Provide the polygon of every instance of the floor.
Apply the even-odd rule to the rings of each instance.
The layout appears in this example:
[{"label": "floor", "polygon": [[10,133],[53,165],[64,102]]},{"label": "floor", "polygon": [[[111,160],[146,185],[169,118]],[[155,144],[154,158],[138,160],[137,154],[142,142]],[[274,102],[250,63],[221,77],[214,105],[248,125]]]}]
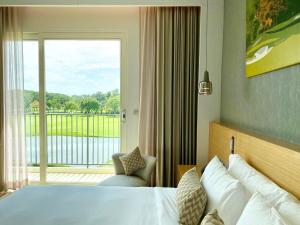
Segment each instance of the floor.
[{"label": "floor", "polygon": [[[63,173],[59,172],[61,173],[48,173],[47,178],[47,183],[60,183],[79,184],[96,184],[105,179],[112,176],[114,174],[87,174],[77,173],[79,174],[73,173]],[[40,174],[38,173],[29,173],[28,176],[30,183],[33,184],[39,183],[40,179]]]},{"label": "floor", "polygon": [[[48,184],[75,184],[94,185],[114,175],[114,170],[112,165],[104,165],[100,167],[89,168],[79,167],[47,167],[47,175],[46,179]],[[39,167],[28,167],[28,176],[29,184],[40,184],[40,171]]]}]

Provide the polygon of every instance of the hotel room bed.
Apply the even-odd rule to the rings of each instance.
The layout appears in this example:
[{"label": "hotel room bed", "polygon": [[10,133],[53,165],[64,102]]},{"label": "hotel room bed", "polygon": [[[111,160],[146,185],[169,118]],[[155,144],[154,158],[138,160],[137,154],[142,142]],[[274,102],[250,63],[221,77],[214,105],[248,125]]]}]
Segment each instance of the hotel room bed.
[{"label": "hotel room bed", "polygon": [[29,186],[14,193],[10,196],[0,201],[0,224],[11,225],[83,225],[119,225],[174,225],[178,224],[178,217],[175,198],[176,192],[176,188],[149,188],[143,187],[139,188],[121,187],[78,186]]},{"label": "hotel room bed", "polygon": [[[278,145],[241,133],[237,136],[237,131],[215,124],[211,124],[210,146],[214,149],[209,151],[210,160],[200,178],[198,172],[194,169],[187,172],[182,178],[177,188],[163,188],[95,186],[29,186],[18,191],[0,201],[0,225],[115,225],[178,225],[182,219],[189,222],[183,224],[197,224],[201,217],[205,216],[201,223],[209,220],[213,212],[217,213],[226,225],[300,225],[300,203],[296,197],[300,198],[300,176],[299,171],[300,154]],[[231,137],[235,137],[236,143],[233,148],[237,154],[230,154],[227,144]],[[202,198],[204,192],[208,198]],[[228,168],[224,166],[223,161],[227,164]],[[278,181],[279,187],[273,180]],[[190,217],[182,217],[186,214]],[[200,211],[205,207],[204,212]],[[208,220],[204,219],[208,216]]]}]

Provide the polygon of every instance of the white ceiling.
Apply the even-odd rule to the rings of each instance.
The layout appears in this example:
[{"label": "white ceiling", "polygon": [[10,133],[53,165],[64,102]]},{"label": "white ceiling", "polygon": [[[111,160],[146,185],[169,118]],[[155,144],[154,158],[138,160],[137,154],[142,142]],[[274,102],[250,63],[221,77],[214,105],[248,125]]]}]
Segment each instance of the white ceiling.
[{"label": "white ceiling", "polygon": [[164,5],[165,6],[199,6],[202,0],[0,0],[0,5],[5,6],[89,6],[93,5],[93,6],[97,5],[102,6],[145,6],[149,5],[153,6],[157,5],[158,6]]}]

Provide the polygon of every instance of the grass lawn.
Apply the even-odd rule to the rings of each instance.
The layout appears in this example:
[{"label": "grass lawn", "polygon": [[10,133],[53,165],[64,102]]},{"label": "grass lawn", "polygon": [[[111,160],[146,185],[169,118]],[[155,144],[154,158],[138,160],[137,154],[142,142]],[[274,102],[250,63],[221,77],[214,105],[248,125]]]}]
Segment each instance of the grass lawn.
[{"label": "grass lawn", "polygon": [[[47,115],[47,134],[50,136],[79,136],[88,137],[86,136],[95,137],[120,137],[120,119],[119,115],[114,116],[92,115],[88,116],[83,114],[84,115],[74,115],[70,114],[68,115]],[[32,136],[39,135],[39,115],[26,115],[26,136]]]}]

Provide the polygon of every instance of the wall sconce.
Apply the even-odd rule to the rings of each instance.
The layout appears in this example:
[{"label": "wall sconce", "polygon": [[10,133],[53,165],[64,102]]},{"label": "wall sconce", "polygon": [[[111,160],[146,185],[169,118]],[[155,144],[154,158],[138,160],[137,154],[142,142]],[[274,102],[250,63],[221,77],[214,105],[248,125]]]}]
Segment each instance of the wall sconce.
[{"label": "wall sconce", "polygon": [[206,12],[206,55],[205,62],[206,68],[204,74],[204,79],[199,83],[199,87],[198,91],[199,95],[211,95],[212,93],[212,83],[209,79],[209,73],[207,69],[207,58],[208,54],[207,50],[208,36],[208,0],[206,0],[207,5]]},{"label": "wall sconce", "polygon": [[205,69],[204,76],[204,80],[199,83],[199,94],[202,95],[208,95],[212,94],[212,83],[209,79],[209,72],[206,70]]}]

